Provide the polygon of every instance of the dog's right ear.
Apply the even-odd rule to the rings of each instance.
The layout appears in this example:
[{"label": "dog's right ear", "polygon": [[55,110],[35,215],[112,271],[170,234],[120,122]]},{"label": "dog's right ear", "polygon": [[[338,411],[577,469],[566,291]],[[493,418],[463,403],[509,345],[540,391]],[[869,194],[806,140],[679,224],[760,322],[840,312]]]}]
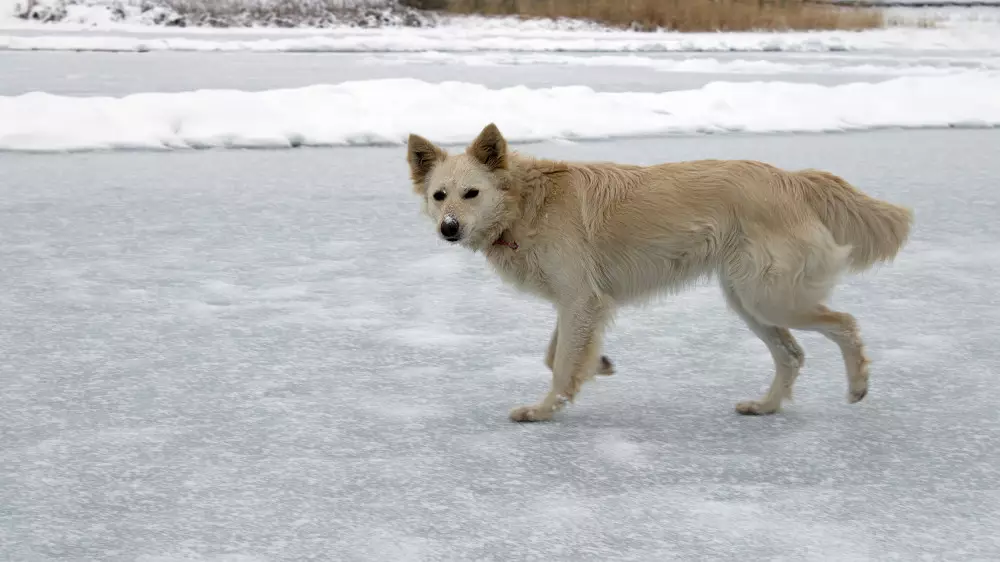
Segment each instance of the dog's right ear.
[{"label": "dog's right ear", "polygon": [[497,126],[493,123],[489,123],[469,146],[467,152],[491,171],[507,168],[507,143]]},{"label": "dog's right ear", "polygon": [[428,140],[416,134],[410,134],[408,139],[407,156],[415,192],[421,194],[426,191],[426,179],[433,167],[443,161],[447,155],[445,151],[441,149]]}]

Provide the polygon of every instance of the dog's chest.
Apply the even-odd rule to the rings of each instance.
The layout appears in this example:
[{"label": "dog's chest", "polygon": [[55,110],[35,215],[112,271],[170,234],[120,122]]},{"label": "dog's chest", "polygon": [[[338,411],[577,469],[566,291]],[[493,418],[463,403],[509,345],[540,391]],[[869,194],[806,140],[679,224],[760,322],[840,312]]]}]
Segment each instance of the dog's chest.
[{"label": "dog's chest", "polygon": [[551,291],[541,262],[537,253],[531,250],[520,249],[516,250],[505,247],[497,247],[491,249],[487,254],[487,258],[490,264],[504,282],[512,285],[521,290],[547,297]]}]

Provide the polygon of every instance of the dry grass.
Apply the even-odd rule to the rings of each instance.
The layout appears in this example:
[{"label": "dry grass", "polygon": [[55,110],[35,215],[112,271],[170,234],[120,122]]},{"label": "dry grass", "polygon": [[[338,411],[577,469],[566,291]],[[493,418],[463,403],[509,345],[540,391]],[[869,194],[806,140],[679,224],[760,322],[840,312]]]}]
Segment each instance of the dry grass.
[{"label": "dry grass", "polygon": [[811,30],[824,29],[862,30],[884,26],[884,18],[879,10],[826,5],[806,2],[802,0],[445,0],[447,11],[466,14],[475,13],[486,15],[517,15],[522,17],[571,18],[586,19],[617,27],[632,27],[645,30],[662,29],[681,31]]}]

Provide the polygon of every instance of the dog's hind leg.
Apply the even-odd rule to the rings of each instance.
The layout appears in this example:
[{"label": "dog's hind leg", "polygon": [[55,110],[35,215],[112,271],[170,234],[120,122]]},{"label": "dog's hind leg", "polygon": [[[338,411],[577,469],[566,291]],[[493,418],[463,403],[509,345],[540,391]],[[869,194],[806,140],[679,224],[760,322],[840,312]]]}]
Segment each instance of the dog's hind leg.
[{"label": "dog's hind leg", "polygon": [[[868,362],[854,317],[849,314],[833,311],[823,305],[846,266],[850,248],[838,245],[825,227],[807,223],[785,231],[779,236],[757,233],[756,237],[730,258],[725,279],[732,293],[752,319],[766,326],[819,332],[839,346],[846,366],[848,382],[848,401],[854,403],[864,398],[868,390]],[[741,403],[736,409],[745,414],[769,413],[771,404],[766,400],[754,403]]]},{"label": "dog's hind leg", "polygon": [[573,401],[584,383],[595,375],[601,363],[601,349],[603,332],[611,313],[611,308],[600,296],[592,295],[580,298],[559,307],[557,330],[552,340],[555,344],[553,357],[552,384],[549,392],[539,404],[515,408],[510,413],[510,418],[515,421],[544,421],[549,419],[567,403]]},{"label": "dog's hind leg", "polygon": [[736,405],[736,409],[740,414],[753,415],[771,414],[779,410],[783,399],[791,399],[793,386],[805,359],[804,353],[788,329],[765,324],[755,318],[746,310],[733,290],[724,283],[723,290],[728,305],[744,322],[751,331],[767,345],[775,365],[775,374],[767,394],[762,399],[742,401]]},{"label": "dog's hind leg", "polygon": [[[552,371],[554,366],[558,337],[558,325],[553,331],[547,351],[545,361],[545,365]],[[613,375],[615,371],[613,364],[607,355],[602,355],[596,372],[598,375],[607,376]]]},{"label": "dog's hind leg", "polygon": [[848,383],[847,401],[854,404],[864,399],[868,392],[869,374],[868,370],[869,362],[856,320],[851,314],[831,310],[823,305],[817,305],[813,310],[806,314],[799,315],[789,323],[791,328],[819,332],[839,346],[846,368]]},{"label": "dog's hind leg", "polygon": [[607,376],[613,375],[615,372],[614,364],[611,361],[606,355],[602,355],[596,372],[598,375]]}]

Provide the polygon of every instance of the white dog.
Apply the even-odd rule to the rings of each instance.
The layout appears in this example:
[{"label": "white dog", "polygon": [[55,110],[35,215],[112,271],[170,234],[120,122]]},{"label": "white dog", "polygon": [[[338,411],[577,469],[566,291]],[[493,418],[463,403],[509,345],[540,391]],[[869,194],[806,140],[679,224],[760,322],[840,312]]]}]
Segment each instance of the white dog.
[{"label": "white dog", "polygon": [[489,124],[462,154],[451,155],[420,136],[410,135],[407,155],[413,187],[443,239],[483,253],[505,282],[553,302],[559,316],[545,359],[553,374],[551,390],[538,404],[516,408],[509,415],[516,421],[546,421],[578,393],[582,384],[596,373],[611,374],[611,362],[601,355],[602,334],[617,308],[668,291],[677,291],[705,276],[717,276],[728,305],[767,346],[773,356],[776,372],[769,391],[762,399],[740,402],[735,408],[742,414],[769,414],[777,411],[788,397],[805,357],[789,329],[819,331],[839,346],[846,364],[849,402],[862,401],[868,390],[868,362],[854,317],[823,306],[842,272],[866,270],[878,262],[892,260],[907,240],[913,218],[911,211],[867,196],[833,174],[815,170],[787,171],[756,161],[700,160],[643,167],[610,163],[570,163],[537,159],[511,153],[497,126]]}]

